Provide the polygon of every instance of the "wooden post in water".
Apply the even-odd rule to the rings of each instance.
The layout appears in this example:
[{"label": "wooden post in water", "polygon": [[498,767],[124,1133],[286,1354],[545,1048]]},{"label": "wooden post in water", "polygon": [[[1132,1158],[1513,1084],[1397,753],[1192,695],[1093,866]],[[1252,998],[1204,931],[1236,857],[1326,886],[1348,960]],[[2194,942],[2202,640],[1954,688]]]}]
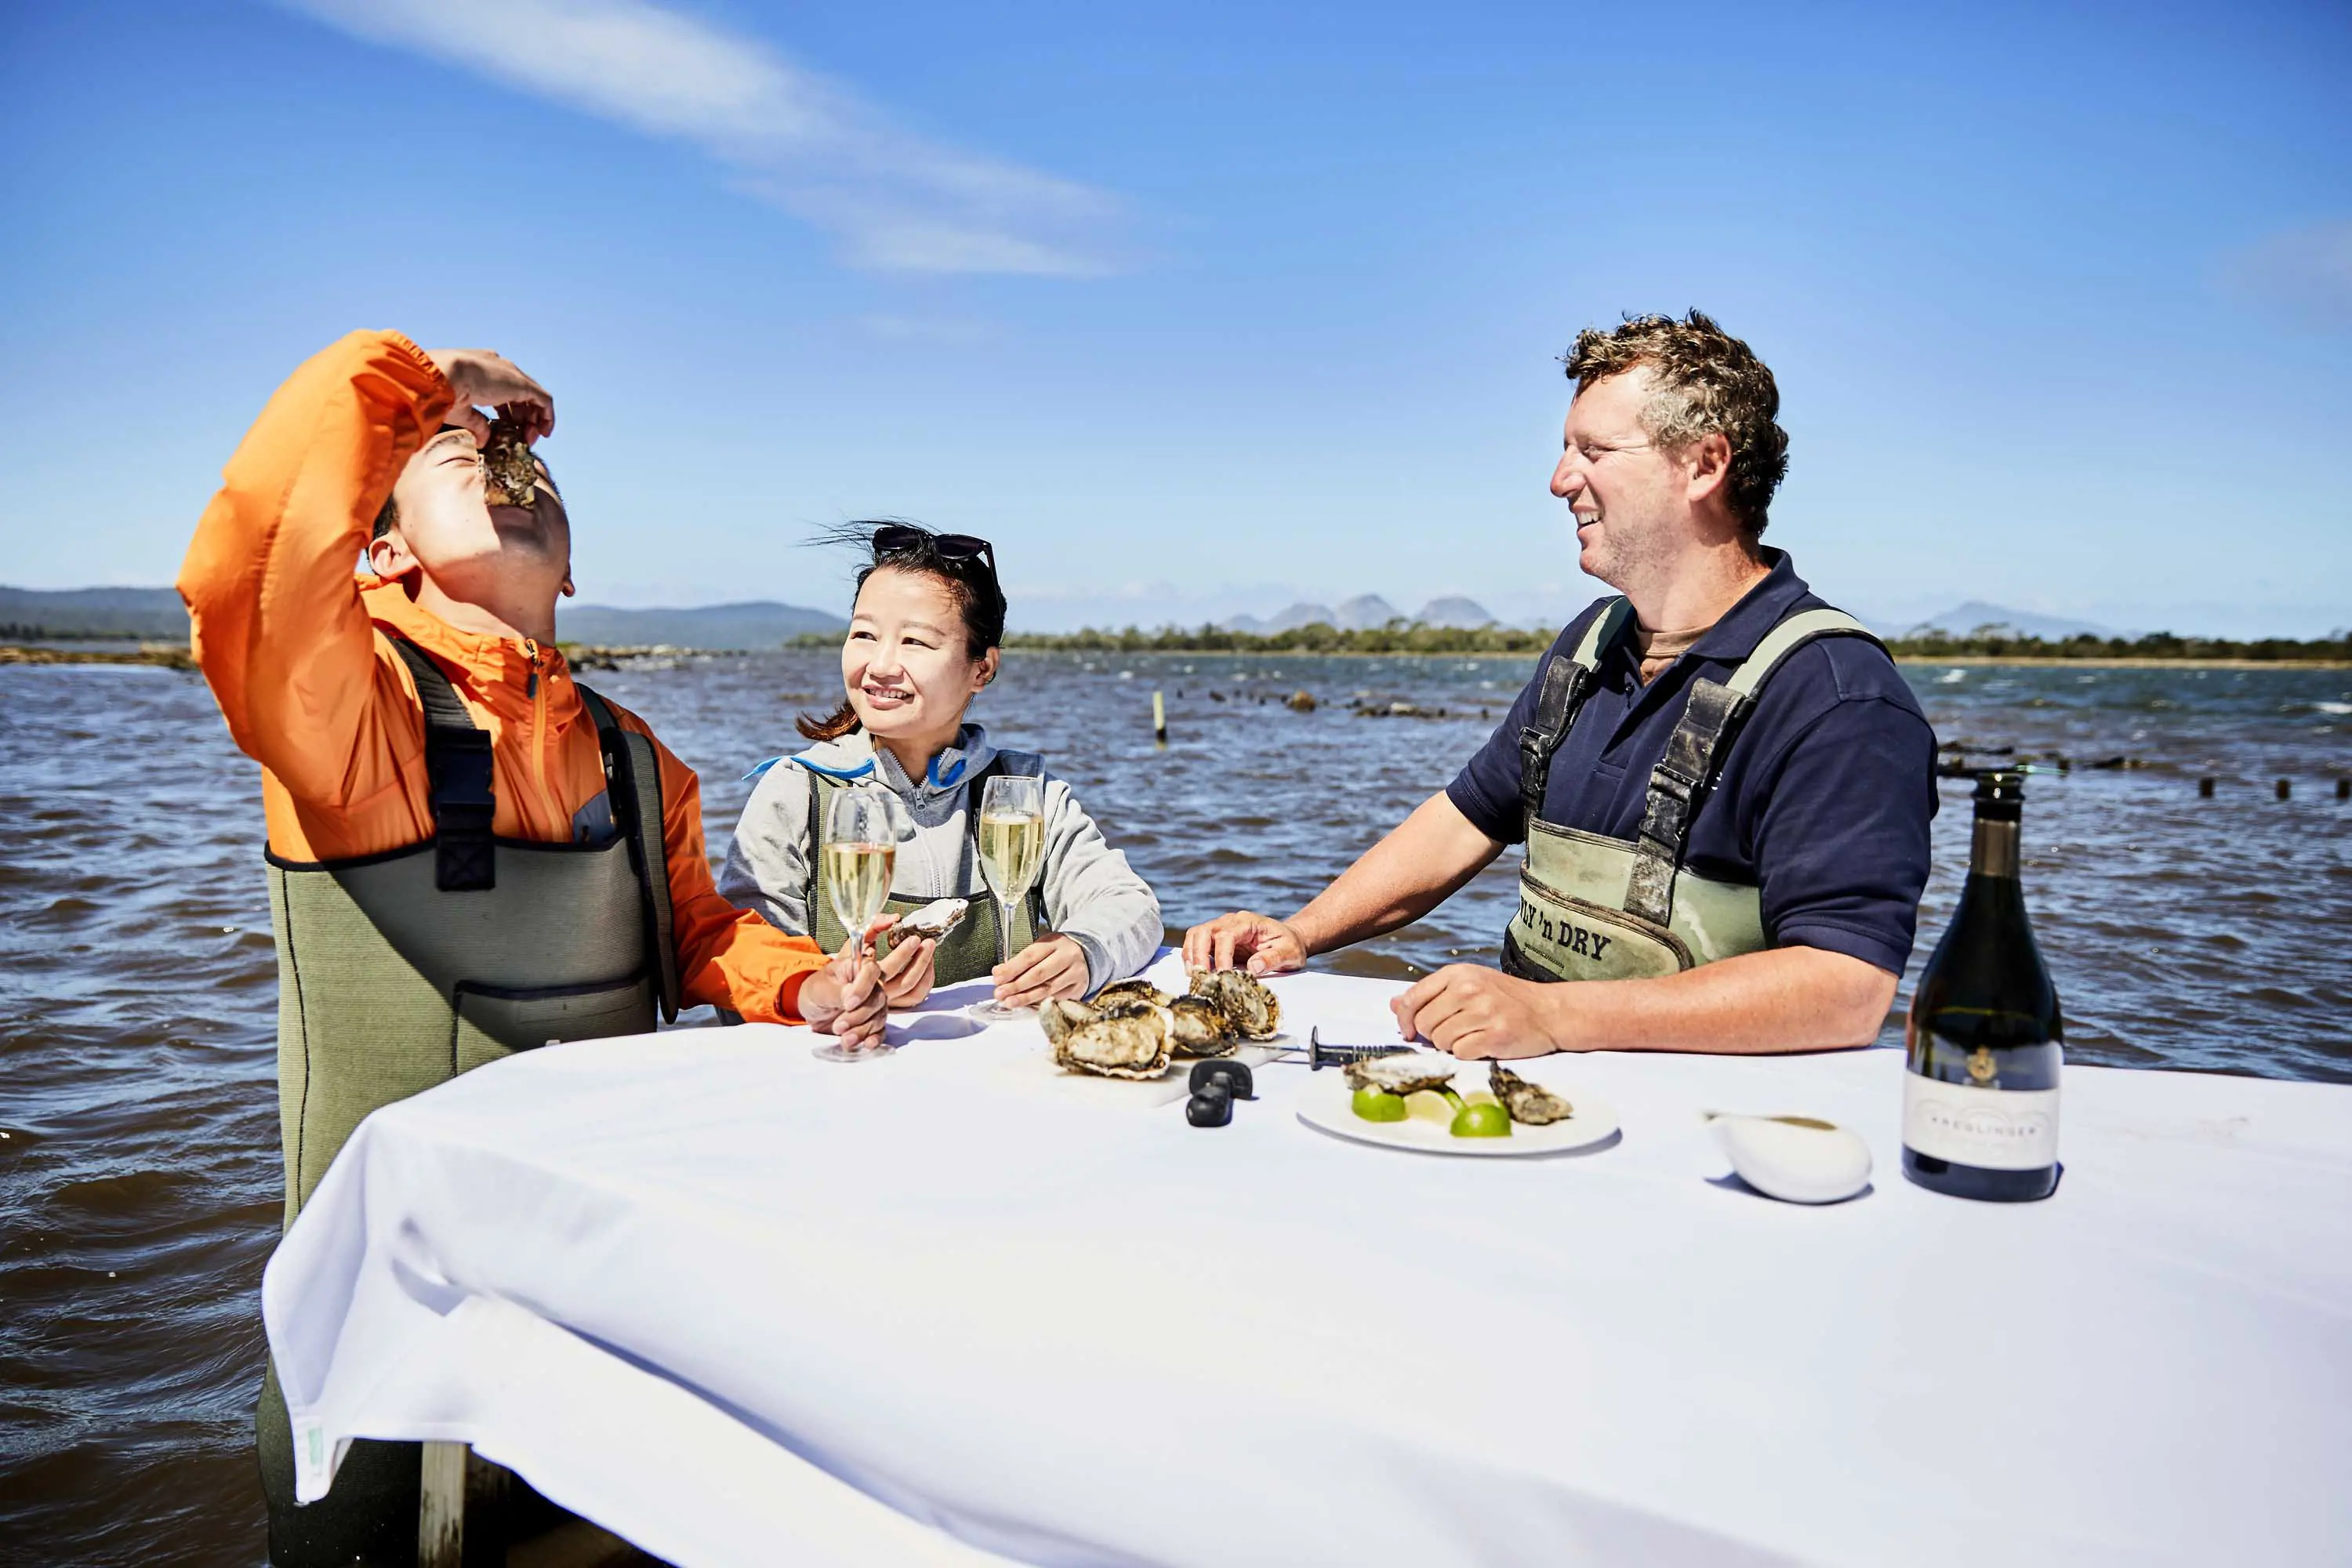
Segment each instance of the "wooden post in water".
[{"label": "wooden post in water", "polygon": [[1162,692],[1156,689],[1152,695],[1153,726],[1156,744],[1163,746],[1167,743],[1168,736]]},{"label": "wooden post in water", "polygon": [[2215,781],[2211,776],[2200,777],[2198,783],[2198,793],[2200,798],[2212,798],[2215,792]]},{"label": "wooden post in water", "polygon": [[2352,800],[2352,777],[2339,777],[2336,785],[2336,798],[2340,802]]},{"label": "wooden post in water", "polygon": [[2291,796],[2291,781],[2286,778],[2279,778],[2275,784],[2275,795],[2279,801],[2288,801]]},{"label": "wooden post in water", "polygon": [[462,1568],[468,1445],[428,1440],[422,1445],[421,1482],[417,1557],[419,1568]]}]

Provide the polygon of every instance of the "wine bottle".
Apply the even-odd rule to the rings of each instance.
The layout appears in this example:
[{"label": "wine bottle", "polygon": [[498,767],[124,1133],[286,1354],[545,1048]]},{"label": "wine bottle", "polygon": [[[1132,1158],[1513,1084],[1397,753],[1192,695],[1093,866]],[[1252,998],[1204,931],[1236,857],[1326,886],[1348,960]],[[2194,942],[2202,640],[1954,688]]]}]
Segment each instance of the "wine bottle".
[{"label": "wine bottle", "polygon": [[1979,773],[1975,793],[1971,864],[1956,914],[1919,978],[1907,1018],[1902,1164],[1910,1181],[1949,1195],[1990,1201],[2032,1201],[2055,1190],[2063,1028],[2057,994],[2032,932],[2018,870],[2023,780],[2015,771]]}]

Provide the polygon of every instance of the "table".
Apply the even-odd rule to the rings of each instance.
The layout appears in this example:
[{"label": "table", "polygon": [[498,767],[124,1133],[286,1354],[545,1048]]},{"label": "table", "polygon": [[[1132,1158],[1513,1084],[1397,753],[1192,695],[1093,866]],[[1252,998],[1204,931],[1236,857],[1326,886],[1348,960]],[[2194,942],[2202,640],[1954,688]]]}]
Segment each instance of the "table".
[{"label": "table", "polygon": [[[1052,1071],[1034,1024],[973,1027],[948,1012],[968,986],[893,1028],[897,1057],[850,1068],[814,1060],[806,1031],[755,1026],[575,1044],[507,1059],[371,1116],[340,1155],[267,1271],[264,1314],[294,1421],[304,1496],[322,1493],[338,1442],[352,1436],[468,1441],[558,1501],[678,1563],[1214,1563],[2347,1562],[2352,1548],[2352,1089],[2211,1076],[2069,1068],[2059,1194],[2039,1205],[1976,1205],[1915,1188],[1898,1172],[1899,1053],[1882,1049],[1756,1060],[1613,1053],[1544,1059],[1528,1076],[1617,1106],[1622,1140],[1586,1155],[1479,1162],[1394,1152],[1332,1139],[1296,1119],[1307,1069],[1270,1064],[1228,1128],[1190,1128],[1170,1087],[1068,1079]],[[1702,1131],[1705,1109],[1816,1114],[1855,1128],[1874,1148],[1874,1188],[1832,1208],[1781,1205],[1743,1188]],[[1375,1039],[1394,985],[1312,973],[1278,980],[1288,1030]]]}]

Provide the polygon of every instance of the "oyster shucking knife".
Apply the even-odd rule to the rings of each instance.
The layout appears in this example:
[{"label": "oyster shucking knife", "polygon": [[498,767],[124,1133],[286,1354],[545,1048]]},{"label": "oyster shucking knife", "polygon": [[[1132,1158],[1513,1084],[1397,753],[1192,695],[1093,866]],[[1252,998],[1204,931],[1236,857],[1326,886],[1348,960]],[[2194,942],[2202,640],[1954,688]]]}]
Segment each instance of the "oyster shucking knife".
[{"label": "oyster shucking knife", "polygon": [[1318,1028],[1310,1027],[1307,1046],[1278,1045],[1269,1047],[1279,1055],[1304,1056],[1312,1071],[1328,1067],[1340,1067],[1349,1062],[1411,1052],[1414,1047],[1402,1043],[1372,1045],[1326,1044],[1320,1041]]}]

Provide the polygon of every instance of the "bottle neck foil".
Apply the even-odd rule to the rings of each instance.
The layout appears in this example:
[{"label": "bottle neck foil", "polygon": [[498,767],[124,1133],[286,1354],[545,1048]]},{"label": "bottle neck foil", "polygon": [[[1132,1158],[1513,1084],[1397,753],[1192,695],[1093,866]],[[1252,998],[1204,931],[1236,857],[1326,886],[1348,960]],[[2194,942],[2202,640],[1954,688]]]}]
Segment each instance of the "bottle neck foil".
[{"label": "bottle neck foil", "polygon": [[1980,816],[1974,820],[1969,874],[1973,876],[2017,879],[2019,872],[2020,822],[2013,820],[1995,820]]}]

